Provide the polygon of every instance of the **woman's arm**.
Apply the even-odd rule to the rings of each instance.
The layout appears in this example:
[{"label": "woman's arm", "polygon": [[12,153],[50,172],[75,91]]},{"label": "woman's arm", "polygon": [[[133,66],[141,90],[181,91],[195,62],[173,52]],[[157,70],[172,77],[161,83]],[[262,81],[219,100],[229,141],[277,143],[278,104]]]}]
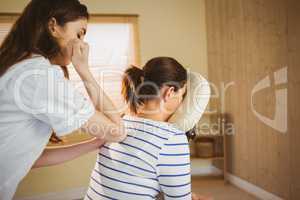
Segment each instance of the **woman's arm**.
[{"label": "woman's arm", "polygon": [[72,63],[76,71],[81,78],[85,85],[87,91],[96,109],[96,111],[92,117],[80,128],[86,132],[92,135],[109,142],[118,142],[122,141],[126,137],[126,133],[123,122],[119,113],[116,113],[116,109],[113,104],[105,94],[102,89],[94,78],[89,69],[88,64],[89,47],[88,44],[78,39],[74,39],[68,44],[70,52],[71,58]]},{"label": "woman's arm", "polygon": [[110,142],[119,142],[123,140],[126,136],[126,134],[123,121],[122,121],[120,113],[117,113],[115,108],[113,104],[108,97],[103,91],[94,78],[89,69],[88,65],[89,45],[80,40],[74,40],[69,44],[72,49],[72,62],[77,72],[81,78],[85,85],[87,91],[96,109],[95,113],[88,122],[84,124],[81,128],[86,132],[92,135]]},{"label": "woman's arm", "polygon": [[83,42],[80,40],[74,40],[72,43],[72,62],[77,72],[84,83],[86,89],[96,109],[101,112],[115,123],[117,124],[121,124],[122,122],[121,117],[121,113],[119,113],[109,97],[108,97],[104,91],[99,85],[93,76],[89,69],[88,58],[89,52],[89,48],[88,44]]},{"label": "woman's arm", "polygon": [[104,141],[99,139],[92,139],[92,140],[74,145],[65,147],[62,147],[50,149],[45,149],[41,156],[40,157],[35,163],[33,167],[33,168],[37,168],[49,166],[56,165],[69,161],[70,161],[81,156],[85,154],[93,151],[101,147],[104,143]]},{"label": "woman's arm", "polygon": [[[117,112],[117,108],[116,108],[111,100],[106,94],[102,88],[99,85],[89,70],[86,70],[88,71],[78,73],[85,85],[85,87],[96,109],[100,111],[109,118],[115,123],[120,124],[121,122],[121,113]],[[84,67],[88,69],[88,66]]]}]

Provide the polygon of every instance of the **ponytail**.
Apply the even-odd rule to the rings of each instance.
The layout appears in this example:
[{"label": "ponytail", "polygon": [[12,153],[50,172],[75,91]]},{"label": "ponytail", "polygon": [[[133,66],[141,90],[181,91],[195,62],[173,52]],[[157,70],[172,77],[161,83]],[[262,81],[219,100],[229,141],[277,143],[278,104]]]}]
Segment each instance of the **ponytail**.
[{"label": "ponytail", "polygon": [[138,87],[143,83],[144,75],[144,71],[138,67],[132,66],[125,71],[122,82],[122,95],[124,99],[128,104],[129,107],[132,112],[137,113],[137,110],[139,106],[143,104],[142,100],[140,99],[139,99],[137,91]]}]

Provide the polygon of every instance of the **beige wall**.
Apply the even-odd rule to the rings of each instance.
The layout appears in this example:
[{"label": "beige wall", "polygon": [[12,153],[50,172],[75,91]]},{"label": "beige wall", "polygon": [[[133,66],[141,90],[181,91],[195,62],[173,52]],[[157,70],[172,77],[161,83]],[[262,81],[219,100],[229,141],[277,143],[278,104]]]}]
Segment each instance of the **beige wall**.
[{"label": "beige wall", "polygon": [[[195,71],[199,72],[207,77],[207,67],[205,17],[204,0],[84,0],[83,2],[87,4],[91,13],[124,14],[138,14],[140,23],[140,34],[141,56],[142,63],[155,56],[171,56],[176,58],[183,64],[190,67]],[[59,166],[35,170],[30,173],[22,183],[18,191],[17,196],[29,196],[43,193],[64,191],[68,189],[88,186],[89,175],[95,162],[95,153],[88,155],[69,163]],[[0,0],[0,13],[15,12],[20,12],[25,6],[28,0]]]},{"label": "beige wall", "polygon": [[[204,4],[204,0],[119,0],[81,0],[88,6],[90,13],[113,14],[136,14],[140,15],[141,56],[143,63],[155,56],[172,56],[176,58],[186,66],[190,66],[190,67],[206,76],[207,72],[206,61],[206,40]],[[25,6],[28,0],[0,0],[0,12],[20,12]]]}]

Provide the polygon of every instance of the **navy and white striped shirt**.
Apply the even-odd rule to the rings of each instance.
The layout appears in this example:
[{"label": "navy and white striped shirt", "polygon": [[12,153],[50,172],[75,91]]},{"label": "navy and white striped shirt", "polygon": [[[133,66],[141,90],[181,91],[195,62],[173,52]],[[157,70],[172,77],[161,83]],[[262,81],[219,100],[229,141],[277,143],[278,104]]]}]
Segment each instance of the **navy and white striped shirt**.
[{"label": "navy and white striped shirt", "polygon": [[130,116],[125,116],[123,119],[127,130],[128,136],[123,142],[119,143],[107,144],[100,149],[95,167],[91,175],[90,185],[86,195],[85,200],[97,200],[101,199],[122,200],[153,200],[161,192],[163,192],[165,200],[191,200],[191,194],[190,158],[188,142],[185,133],[177,129],[168,123]]}]

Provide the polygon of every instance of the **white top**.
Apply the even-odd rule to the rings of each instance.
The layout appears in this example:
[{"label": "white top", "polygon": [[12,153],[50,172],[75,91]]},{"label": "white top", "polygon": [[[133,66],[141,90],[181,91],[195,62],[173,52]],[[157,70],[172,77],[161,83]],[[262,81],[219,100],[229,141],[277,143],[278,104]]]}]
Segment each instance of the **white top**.
[{"label": "white top", "polygon": [[75,89],[64,77],[63,71],[57,65],[51,65],[49,61],[41,56],[36,56],[13,65],[0,79],[0,200],[11,200],[19,183],[32,167],[34,163],[40,156],[48,142],[53,130],[54,130],[59,137],[68,134],[82,126],[95,112],[93,104],[79,93]]},{"label": "white top", "polygon": [[181,130],[186,132],[192,130],[197,124],[200,120],[205,111],[206,108],[209,102],[210,97],[211,93],[210,86],[209,82],[203,77],[199,74],[195,72],[188,73],[187,89],[187,93],[182,103],[175,113],[171,117],[168,121],[173,124]]},{"label": "white top", "polygon": [[168,123],[130,116],[124,116],[124,121],[128,136],[123,142],[119,143],[107,144],[100,149],[94,169],[91,175],[90,185],[86,195],[85,200],[96,200],[100,199],[119,200],[153,200],[161,192],[163,192],[165,200],[191,200],[191,186],[190,163],[189,145],[185,133],[174,127]]}]

